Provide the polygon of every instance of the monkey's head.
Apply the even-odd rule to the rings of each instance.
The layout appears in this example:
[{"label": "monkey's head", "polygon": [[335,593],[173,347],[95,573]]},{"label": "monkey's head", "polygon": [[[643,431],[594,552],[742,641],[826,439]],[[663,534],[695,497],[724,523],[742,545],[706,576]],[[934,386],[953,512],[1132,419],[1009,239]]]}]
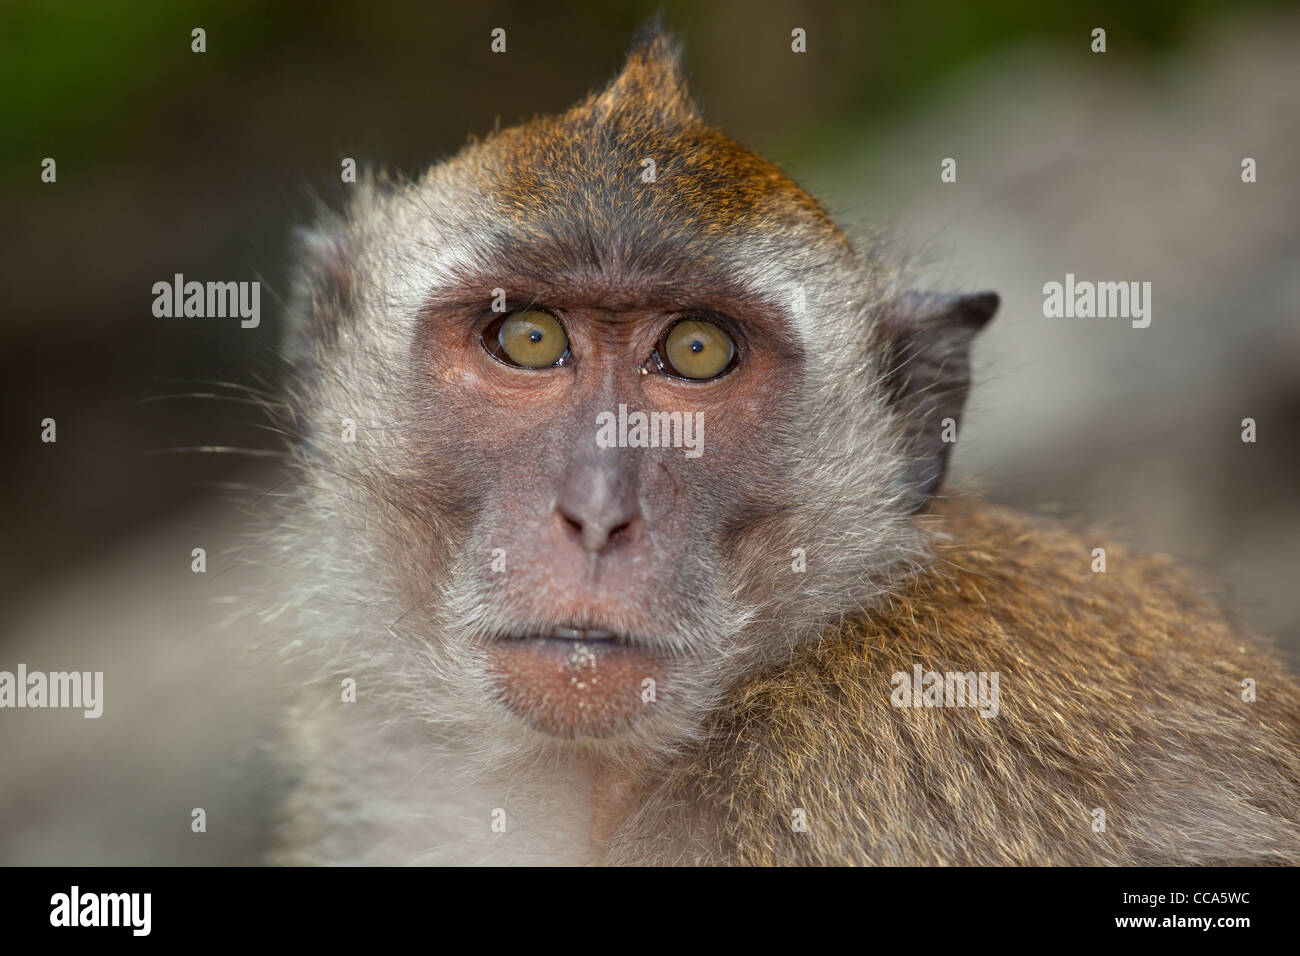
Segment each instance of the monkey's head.
[{"label": "monkey's head", "polygon": [[326,217],[306,240],[293,311],[300,385],[295,406],[310,500],[303,543],[328,575],[307,601],[321,617],[341,621],[321,638],[345,671],[430,720],[519,744],[523,753],[563,741],[611,752],[627,746],[669,746],[691,734],[735,674],[786,656],[844,613],[869,606],[925,554],[915,517],[937,487],[968,387],[968,343],[998,305],[996,296],[944,297],[901,293],[891,260],[853,245],[815,200],[773,165],[703,123],[687,93],[673,45],[661,33],[648,31],[611,85],[566,112],[493,134],[410,183],[371,178],[359,183],[344,215]]}]

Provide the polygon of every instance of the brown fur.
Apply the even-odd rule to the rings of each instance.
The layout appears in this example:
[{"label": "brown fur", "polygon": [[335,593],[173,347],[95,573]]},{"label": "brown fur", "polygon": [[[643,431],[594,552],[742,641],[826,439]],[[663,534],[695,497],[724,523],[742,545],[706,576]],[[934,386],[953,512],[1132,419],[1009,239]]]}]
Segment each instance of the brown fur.
[{"label": "brown fur", "polygon": [[[539,215],[560,202],[567,216],[579,218],[582,211],[608,217],[611,231],[628,226],[627,217],[655,208],[663,224],[682,232],[726,235],[771,224],[774,216],[845,239],[821,205],[770,161],[750,151],[702,121],[691,100],[670,40],[663,34],[652,34],[632,50],[623,71],[610,86],[559,115],[543,117],[501,132],[491,145],[504,159],[493,179],[506,212],[516,225],[533,226]],[[655,159],[658,171],[653,190],[638,188],[643,158]],[[588,146],[594,131],[604,140],[605,151],[593,152]],[[585,210],[572,209],[574,184],[580,189],[576,205],[587,205]]]},{"label": "brown fur", "polygon": [[[632,820],[614,857],[758,864],[1114,864],[1300,862],[1300,688],[1268,654],[1242,641],[1227,620],[1169,560],[1108,547],[1108,572],[1091,572],[1091,543],[1049,524],[972,502],[948,502],[935,526],[954,540],[941,549],[941,562],[877,611],[847,623],[786,666],[745,683],[719,713],[703,743],[676,764],[646,804],[668,809]],[[917,663],[928,670],[1001,672],[1000,715],[986,720],[970,709],[893,707],[890,676]],[[1257,680],[1258,701],[1242,702],[1241,680]],[[1092,833],[1092,808],[1106,810],[1107,832]],[[791,830],[793,809],[806,810],[808,832]]]}]

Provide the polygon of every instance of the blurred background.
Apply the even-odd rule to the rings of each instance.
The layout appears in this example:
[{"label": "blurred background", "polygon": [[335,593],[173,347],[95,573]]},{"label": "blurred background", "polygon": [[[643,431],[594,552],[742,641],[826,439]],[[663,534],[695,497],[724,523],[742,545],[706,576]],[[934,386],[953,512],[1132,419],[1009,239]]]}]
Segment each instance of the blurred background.
[{"label": "blurred background", "polygon": [[[497,126],[563,109],[617,72],[635,27],[660,4],[595,0],[554,3],[246,2],[9,0],[0,10],[0,285],[5,527],[0,573],[0,670],[105,670],[105,716],[92,722],[77,712],[0,710],[0,863],[251,862],[266,840],[271,781],[257,743],[268,716],[254,701],[264,678],[232,651],[241,638],[220,627],[241,569],[222,559],[252,499],[274,484],[263,450],[276,446],[255,406],[184,395],[274,388],[290,229],[341,196],[340,159],[416,172]],[[1076,8],[1031,2],[792,3],[664,2],[665,23],[681,37],[693,90],[708,119],[784,167],[852,230],[891,232],[932,288],[1000,291],[1004,308],[976,347],[976,385],[950,486],[1099,530],[1096,538],[1169,552],[1198,569],[1300,665],[1300,608],[1294,585],[1300,551],[1300,202],[1300,15],[1292,3],[1094,1]],[[1080,279],[1151,281],[1154,319],[1145,330],[1121,320],[1044,319],[1041,286],[1070,272]],[[188,279],[262,281],[262,326],[244,331],[236,320],[155,319],[151,286],[180,272]],[[190,573],[190,548],[208,548],[209,574]],[[190,834],[191,807],[208,810],[208,834]],[[507,54],[488,52],[492,28],[507,30]],[[1107,29],[1107,53],[1090,53],[1093,28]],[[807,30],[807,53],[790,52],[792,28]],[[944,157],[957,159],[957,183],[939,181]],[[1257,160],[1258,183],[1241,182],[1242,158]],[[1256,444],[1239,440],[1244,417],[1259,423]],[[57,419],[58,443],[40,442],[45,417]],[[57,160],[57,183],[41,182],[43,158]],[[206,445],[250,450],[253,454],[184,452]],[[193,28],[206,30],[206,53],[190,52]]]}]

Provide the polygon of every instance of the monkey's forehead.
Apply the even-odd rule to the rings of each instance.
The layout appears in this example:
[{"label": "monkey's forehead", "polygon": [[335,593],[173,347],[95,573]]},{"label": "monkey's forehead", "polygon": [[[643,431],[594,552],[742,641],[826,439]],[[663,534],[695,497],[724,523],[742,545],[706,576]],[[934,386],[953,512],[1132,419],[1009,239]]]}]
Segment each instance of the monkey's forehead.
[{"label": "monkey's forehead", "polygon": [[524,279],[552,282],[565,276],[635,281],[672,278],[691,286],[733,284],[743,275],[763,273],[774,279],[789,266],[815,274],[817,264],[840,264],[853,253],[849,241],[818,202],[771,163],[702,123],[659,125],[631,116],[605,114],[589,102],[559,116],[541,118],[499,133],[433,170],[418,188],[427,191],[428,211],[442,219],[444,229],[473,237],[476,264]]}]

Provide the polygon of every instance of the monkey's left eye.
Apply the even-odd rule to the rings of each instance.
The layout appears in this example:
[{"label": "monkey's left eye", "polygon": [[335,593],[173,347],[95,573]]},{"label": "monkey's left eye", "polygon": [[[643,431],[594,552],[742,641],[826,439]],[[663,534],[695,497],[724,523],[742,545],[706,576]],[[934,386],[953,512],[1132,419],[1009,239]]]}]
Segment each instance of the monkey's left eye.
[{"label": "monkey's left eye", "polygon": [[568,338],[558,319],[549,312],[531,309],[498,319],[489,325],[483,335],[484,347],[495,357],[508,364],[531,369],[539,369],[558,365],[568,352]]},{"label": "monkey's left eye", "polygon": [[719,326],[709,321],[687,319],[676,323],[665,332],[656,347],[655,356],[661,369],[671,375],[681,378],[700,381],[716,378],[732,368],[735,363],[735,344],[731,336]]}]

